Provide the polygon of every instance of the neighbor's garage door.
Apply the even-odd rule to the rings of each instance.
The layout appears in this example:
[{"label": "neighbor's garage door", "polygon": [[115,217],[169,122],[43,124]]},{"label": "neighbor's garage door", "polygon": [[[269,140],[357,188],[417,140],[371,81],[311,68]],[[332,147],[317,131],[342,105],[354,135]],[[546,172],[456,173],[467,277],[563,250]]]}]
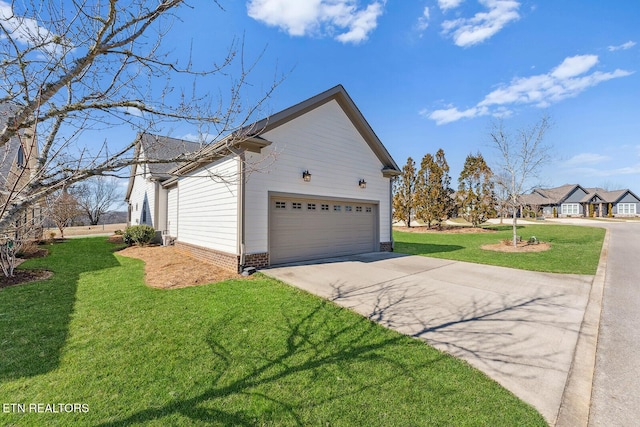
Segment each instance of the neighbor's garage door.
[{"label": "neighbor's garage door", "polygon": [[270,201],[270,260],[272,265],[282,263],[378,251],[377,238],[377,205],[369,203],[348,202],[325,200],[272,197]]}]

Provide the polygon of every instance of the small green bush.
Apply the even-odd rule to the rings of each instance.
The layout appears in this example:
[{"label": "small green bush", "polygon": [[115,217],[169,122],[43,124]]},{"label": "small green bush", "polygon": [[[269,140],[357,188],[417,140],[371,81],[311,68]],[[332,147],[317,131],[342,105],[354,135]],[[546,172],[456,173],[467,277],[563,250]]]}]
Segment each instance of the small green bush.
[{"label": "small green bush", "polygon": [[119,235],[119,236],[123,235],[123,231],[119,229],[115,230],[114,233],[115,235]]},{"label": "small green bush", "polygon": [[136,225],[134,226],[130,226],[125,229],[123,236],[123,240],[127,245],[132,246],[130,245],[144,246],[150,243],[155,236],[156,232],[154,228],[150,226],[146,225]]}]

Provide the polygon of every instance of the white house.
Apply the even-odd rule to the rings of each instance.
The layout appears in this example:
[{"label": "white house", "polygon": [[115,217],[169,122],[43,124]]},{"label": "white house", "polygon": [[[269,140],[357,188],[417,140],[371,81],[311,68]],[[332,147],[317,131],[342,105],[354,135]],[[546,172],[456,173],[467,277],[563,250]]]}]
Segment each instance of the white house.
[{"label": "white house", "polygon": [[[237,271],[249,266],[259,267],[350,254],[392,250],[391,207],[391,178],[399,174],[399,168],[342,86],[339,85],[256,123],[203,150],[199,155],[207,160],[168,166],[161,171],[148,170],[159,165],[141,165],[133,169],[127,194],[131,224],[147,223],[171,236],[178,248],[194,256]],[[140,139],[142,145],[157,141],[164,144],[174,143],[186,150],[194,150],[194,146],[179,140],[143,135]],[[163,148],[157,152],[176,153],[174,149]],[[144,145],[139,152],[144,156]]]}]

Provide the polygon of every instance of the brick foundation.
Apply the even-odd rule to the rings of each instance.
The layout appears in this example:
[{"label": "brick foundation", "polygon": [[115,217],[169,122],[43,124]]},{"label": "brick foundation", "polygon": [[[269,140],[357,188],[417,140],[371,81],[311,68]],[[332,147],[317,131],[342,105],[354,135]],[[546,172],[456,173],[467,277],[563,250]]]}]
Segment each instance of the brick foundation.
[{"label": "brick foundation", "polygon": [[392,252],[393,250],[393,243],[391,242],[381,242],[380,245],[380,251],[383,252]]},{"label": "brick foundation", "polygon": [[248,267],[263,268],[269,266],[269,253],[246,254],[245,257],[244,267]]},{"label": "brick foundation", "polygon": [[230,271],[239,272],[240,257],[238,255],[221,252],[211,249],[189,244],[184,242],[176,241],[175,246],[177,250],[202,261],[207,262]]}]

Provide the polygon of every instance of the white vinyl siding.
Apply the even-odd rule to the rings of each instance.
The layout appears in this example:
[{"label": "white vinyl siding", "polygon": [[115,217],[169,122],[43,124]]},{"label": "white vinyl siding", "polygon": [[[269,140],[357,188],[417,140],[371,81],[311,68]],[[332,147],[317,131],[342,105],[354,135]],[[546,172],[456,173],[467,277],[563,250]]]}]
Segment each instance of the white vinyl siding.
[{"label": "white vinyl siding", "polygon": [[181,178],[178,183],[179,191],[178,195],[179,217],[179,241],[228,253],[237,254],[238,250],[237,238],[238,234],[238,172],[239,160],[235,157],[221,160]]},{"label": "white vinyl siding", "polygon": [[580,208],[578,203],[566,203],[561,205],[561,214],[566,215],[578,215],[580,212]]},{"label": "white vinyl siding", "polygon": [[174,237],[178,237],[178,188],[177,186],[168,190],[168,194],[167,213],[167,229],[170,236]]},{"label": "white vinyl siding", "polygon": [[145,171],[147,167],[146,165],[137,165],[132,190],[129,199],[131,206],[131,225],[140,225],[144,224],[157,227],[153,220],[153,216],[155,211],[155,182],[148,180],[144,177],[146,175]]},{"label": "white vinyl siding", "polygon": [[617,210],[618,214],[625,215],[634,215],[637,213],[636,210],[636,204],[634,203],[618,203],[617,208]]},{"label": "white vinyl siding", "polygon": [[[273,143],[259,154],[247,153],[248,170],[252,170],[247,179],[245,205],[246,253],[260,253],[269,251],[268,221],[269,203],[269,192],[322,198],[369,201],[378,205],[378,235],[381,242],[390,242],[390,188],[389,179],[382,176],[383,165],[336,101],[333,100],[260,136]],[[343,213],[347,204],[354,207],[354,203],[338,203],[328,202],[330,212],[336,211],[339,204]],[[311,180],[307,183],[301,178],[304,170],[311,172]],[[361,188],[358,182],[363,179],[367,182],[366,188]],[[322,203],[316,203],[316,211],[322,212]],[[307,210],[307,206],[303,204],[302,209]]]}]

